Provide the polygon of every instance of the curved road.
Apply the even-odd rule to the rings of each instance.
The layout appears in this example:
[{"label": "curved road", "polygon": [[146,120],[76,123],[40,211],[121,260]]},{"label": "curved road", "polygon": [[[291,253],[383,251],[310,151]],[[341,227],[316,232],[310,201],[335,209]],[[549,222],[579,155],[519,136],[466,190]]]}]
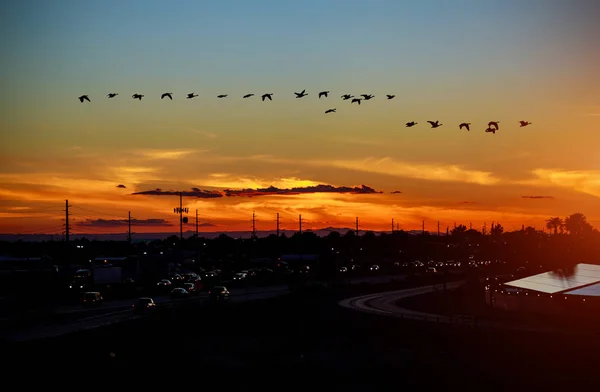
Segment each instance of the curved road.
[{"label": "curved road", "polygon": [[[454,315],[444,315],[428,313],[405,308],[397,305],[397,302],[402,299],[427,293],[434,290],[438,291],[442,289],[442,285],[439,284],[434,286],[430,285],[393,291],[354,297],[343,300],[339,302],[340,306],[351,309],[368,313],[381,315],[398,318],[459,325],[474,327],[497,328],[516,331],[537,332],[564,333],[580,335],[591,335],[596,336],[598,332],[591,332],[570,330],[566,330],[545,325],[527,325],[497,320],[483,320],[472,316]],[[464,281],[458,281],[447,283],[447,289],[456,289],[466,282]]]},{"label": "curved road", "polygon": [[[434,286],[430,285],[418,287],[361,296],[344,299],[338,303],[343,307],[369,313],[377,314],[394,317],[423,320],[427,321],[446,322],[454,323],[459,322],[462,324],[469,320],[472,325],[472,319],[467,319],[463,317],[451,316],[447,316],[417,311],[400,307],[396,305],[399,300],[410,297],[431,292],[435,290],[440,290],[443,286],[438,284]],[[455,289],[464,283],[464,281],[446,283],[446,289]]]}]

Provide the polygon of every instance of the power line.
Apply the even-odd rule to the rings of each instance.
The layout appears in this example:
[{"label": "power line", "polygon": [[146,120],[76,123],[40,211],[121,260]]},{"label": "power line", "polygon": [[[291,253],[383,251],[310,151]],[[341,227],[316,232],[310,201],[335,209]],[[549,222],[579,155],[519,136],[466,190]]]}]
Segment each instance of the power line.
[{"label": "power line", "polygon": [[45,233],[40,233],[43,231],[51,230],[61,228],[59,229],[63,229],[64,227],[64,225],[62,224],[60,225],[49,227],[38,229],[33,229],[21,231],[18,232],[17,235],[28,234],[47,234]]},{"label": "power line", "polygon": [[123,219],[124,215],[117,215],[101,212],[92,210],[78,206],[71,206],[71,208],[77,208],[84,211],[90,212],[96,214],[104,215],[113,217],[117,217]]}]

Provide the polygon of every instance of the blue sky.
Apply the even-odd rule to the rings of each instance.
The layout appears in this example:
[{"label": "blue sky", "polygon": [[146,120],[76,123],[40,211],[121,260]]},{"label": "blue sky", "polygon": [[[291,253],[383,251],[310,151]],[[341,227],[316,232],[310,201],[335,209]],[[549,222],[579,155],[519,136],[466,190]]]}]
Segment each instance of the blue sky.
[{"label": "blue sky", "polygon": [[[125,85],[161,90],[169,86],[194,86],[197,90],[222,87],[265,85],[266,90],[304,85],[348,83],[359,88],[384,88],[388,76],[400,74],[411,75],[398,84],[413,85],[436,82],[452,87],[451,77],[466,83],[478,83],[495,74],[518,75],[520,82],[534,76],[538,67],[564,67],[565,58],[547,48],[559,33],[569,41],[563,44],[572,48],[581,44],[582,26],[567,25],[568,15],[552,1],[489,1],[485,0],[433,1],[196,1],[26,1],[4,3],[3,36],[10,37],[2,43],[2,52],[9,55],[3,62],[22,90],[41,86],[78,89],[114,83],[115,87]],[[556,15],[561,13],[566,25],[556,23]],[[578,12],[579,23],[584,12]]]}]

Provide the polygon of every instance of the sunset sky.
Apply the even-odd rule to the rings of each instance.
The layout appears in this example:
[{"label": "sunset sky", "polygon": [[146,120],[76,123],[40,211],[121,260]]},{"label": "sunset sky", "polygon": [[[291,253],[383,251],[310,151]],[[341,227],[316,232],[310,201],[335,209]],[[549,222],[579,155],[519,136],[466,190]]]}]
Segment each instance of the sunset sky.
[{"label": "sunset sky", "polygon": [[[178,231],[178,196],[142,194],[151,190],[191,192],[183,200],[192,222],[198,208],[202,231],[250,230],[252,211],[256,212],[258,230],[274,230],[276,213],[280,212],[282,229],[296,229],[298,214],[302,214],[305,228],[352,227],[358,215],[362,229],[390,230],[392,217],[404,229],[419,229],[423,219],[430,230],[460,222],[478,228],[495,220],[510,230],[526,225],[542,227],[546,218],[581,212],[598,228],[600,219],[600,2],[547,0],[273,1],[13,0],[0,4],[0,87],[0,233],[61,233],[66,199],[70,200],[72,233],[113,233],[127,230],[122,221],[131,210],[136,232]],[[343,94],[375,94],[375,98],[359,106],[339,98]],[[500,129],[495,135],[483,132],[489,121],[500,120]],[[439,120],[444,126],[431,130],[426,120]],[[472,122],[471,132],[457,129],[460,122]],[[263,93],[274,93],[273,102],[260,102]],[[304,89],[310,95],[295,100],[293,92]],[[174,92],[174,101],[159,99],[163,92]],[[77,97],[88,93],[92,103],[80,103]],[[317,99],[317,92],[330,89],[330,97]],[[529,127],[519,129],[518,120],[532,121]],[[141,102],[130,98],[135,92],[146,95]],[[403,126],[408,120],[420,123],[412,129]],[[195,100],[184,99],[191,91],[200,94]],[[255,191],[273,186],[280,192]],[[115,99],[106,98],[108,92],[121,93]],[[256,93],[255,98],[241,99],[245,93]],[[385,94],[396,94],[395,100],[385,100]],[[328,108],[337,108],[337,113],[323,114]]]}]

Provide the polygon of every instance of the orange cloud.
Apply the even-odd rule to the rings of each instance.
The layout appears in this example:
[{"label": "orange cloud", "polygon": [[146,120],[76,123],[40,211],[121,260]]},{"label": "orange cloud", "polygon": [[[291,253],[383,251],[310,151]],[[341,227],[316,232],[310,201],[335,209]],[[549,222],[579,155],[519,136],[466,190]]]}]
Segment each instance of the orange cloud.
[{"label": "orange cloud", "polygon": [[600,197],[600,171],[594,170],[568,171],[559,169],[536,169],[532,171],[535,179],[522,181],[520,183],[529,185],[542,186],[548,187],[549,186],[568,188],[576,191]]},{"label": "orange cloud", "polygon": [[172,150],[150,149],[142,150],[137,151],[137,154],[142,156],[153,160],[156,159],[179,159],[189,155],[196,152],[200,152],[197,150]]},{"label": "orange cloud", "polygon": [[439,164],[422,164],[398,161],[388,157],[379,159],[369,158],[362,160],[333,160],[330,162],[320,162],[324,166],[328,164],[335,167],[372,173],[385,174],[394,176],[436,181],[450,181],[472,183],[482,185],[493,185],[499,183],[499,179],[493,176],[492,172],[466,169],[457,165]]}]

